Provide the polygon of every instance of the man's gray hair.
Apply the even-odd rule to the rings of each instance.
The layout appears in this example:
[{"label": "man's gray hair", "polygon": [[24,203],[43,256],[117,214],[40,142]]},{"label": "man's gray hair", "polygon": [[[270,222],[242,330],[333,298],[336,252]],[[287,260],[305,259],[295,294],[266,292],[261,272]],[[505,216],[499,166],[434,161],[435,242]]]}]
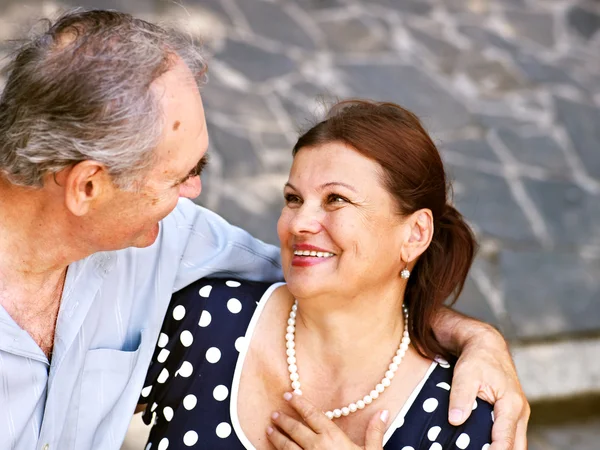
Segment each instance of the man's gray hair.
[{"label": "man's gray hair", "polygon": [[174,30],[169,30],[120,12],[108,11],[78,11],[63,15],[43,33],[25,43],[14,55],[7,68],[8,78],[0,99],[0,171],[11,183],[23,186],[42,187],[44,176],[85,160],[94,160],[103,164],[118,186],[125,189],[132,188],[152,163],[155,149],[162,135],[163,119],[158,99],[150,88],[151,83],[171,68],[176,56],[180,57],[192,71],[199,85],[205,80],[206,64],[201,51],[191,40]]}]

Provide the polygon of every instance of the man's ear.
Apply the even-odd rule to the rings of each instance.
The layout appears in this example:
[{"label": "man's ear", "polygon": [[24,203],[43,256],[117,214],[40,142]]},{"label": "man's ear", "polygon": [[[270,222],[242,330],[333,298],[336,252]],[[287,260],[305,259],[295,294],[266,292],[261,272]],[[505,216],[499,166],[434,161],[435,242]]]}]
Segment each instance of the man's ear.
[{"label": "man's ear", "polygon": [[65,195],[65,203],[70,212],[76,216],[82,216],[88,213],[94,203],[114,189],[111,177],[108,174],[104,165],[96,161],[88,160],[76,164],[68,169],[60,181],[63,186]]},{"label": "man's ear", "polygon": [[433,216],[431,210],[427,209],[422,209],[415,212],[408,218],[407,223],[410,233],[409,238],[405,242],[402,249],[402,260],[408,263],[412,262],[420,256],[429,247],[434,233]]}]

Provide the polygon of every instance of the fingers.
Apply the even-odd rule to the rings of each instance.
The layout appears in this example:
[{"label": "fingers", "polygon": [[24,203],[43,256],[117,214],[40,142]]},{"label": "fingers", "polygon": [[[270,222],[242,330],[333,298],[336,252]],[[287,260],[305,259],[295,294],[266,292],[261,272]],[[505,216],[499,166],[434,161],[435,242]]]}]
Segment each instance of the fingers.
[{"label": "fingers", "polygon": [[514,450],[527,450],[528,446],[527,445],[527,426],[530,414],[530,409],[528,404],[526,410],[526,415],[522,417],[519,421],[517,425],[515,441]]},{"label": "fingers", "polygon": [[529,406],[519,395],[507,395],[501,399],[495,404],[494,411],[495,421],[492,430],[492,444],[490,450],[527,450],[526,428],[529,417]]},{"label": "fingers", "polygon": [[384,410],[374,414],[367,427],[365,438],[365,450],[381,450],[383,441],[384,434],[387,428],[387,424],[389,417],[389,410]]},{"label": "fingers", "polygon": [[302,450],[302,448],[300,447],[274,427],[267,427],[267,438],[273,446],[278,450]]},{"label": "fingers", "polygon": [[316,434],[301,422],[281,412],[276,412],[272,414],[272,420],[276,427],[292,439],[291,440],[303,448],[307,448],[314,441]]},{"label": "fingers", "polygon": [[332,423],[322,411],[314,406],[311,402],[301,395],[296,395],[288,392],[284,394],[284,398],[302,418],[307,425],[316,433],[321,433],[332,426]]},{"label": "fingers", "polygon": [[473,371],[468,372],[464,370],[465,366],[457,363],[455,367],[450,393],[449,416],[449,421],[452,425],[457,426],[462,425],[470,415],[477,396],[480,389],[480,383],[477,375]]}]

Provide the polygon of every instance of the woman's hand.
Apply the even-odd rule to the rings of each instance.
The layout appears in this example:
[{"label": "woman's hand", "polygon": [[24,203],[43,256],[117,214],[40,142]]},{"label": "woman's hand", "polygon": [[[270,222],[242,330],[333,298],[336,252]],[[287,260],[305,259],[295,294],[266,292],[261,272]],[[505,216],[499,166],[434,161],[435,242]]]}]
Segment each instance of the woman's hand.
[{"label": "woman's hand", "polygon": [[285,392],[284,398],[300,415],[304,423],[281,412],[276,412],[272,414],[273,427],[267,428],[267,436],[272,445],[278,450],[382,450],[383,436],[385,432],[389,414],[387,410],[377,412],[370,421],[367,428],[364,447],[360,447],[353,443],[340,428],[321,411],[317,409],[314,405],[300,395],[294,395]]}]

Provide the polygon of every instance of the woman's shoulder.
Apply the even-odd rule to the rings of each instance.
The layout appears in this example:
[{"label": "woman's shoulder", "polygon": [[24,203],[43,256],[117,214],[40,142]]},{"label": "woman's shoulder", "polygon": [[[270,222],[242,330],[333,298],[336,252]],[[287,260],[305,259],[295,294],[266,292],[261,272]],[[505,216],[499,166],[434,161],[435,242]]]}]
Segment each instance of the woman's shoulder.
[{"label": "woman's shoulder", "polygon": [[176,300],[179,301],[185,300],[192,301],[197,301],[203,299],[225,299],[225,297],[231,298],[233,296],[240,300],[249,301],[258,301],[273,284],[270,282],[263,282],[232,278],[223,278],[205,277],[197,280],[181,290],[174,293],[172,297],[171,303]]},{"label": "woman's shoulder", "polygon": [[491,442],[491,431],[493,424],[493,406],[479,398],[473,404],[471,414],[462,426],[453,426],[448,422],[449,400],[454,370],[454,364],[441,358],[436,358],[436,364],[433,364],[419,391],[413,396],[414,400],[403,417],[398,417],[391,425],[394,429],[393,433],[386,445],[385,449],[424,449],[441,450],[447,448],[487,450]]}]

